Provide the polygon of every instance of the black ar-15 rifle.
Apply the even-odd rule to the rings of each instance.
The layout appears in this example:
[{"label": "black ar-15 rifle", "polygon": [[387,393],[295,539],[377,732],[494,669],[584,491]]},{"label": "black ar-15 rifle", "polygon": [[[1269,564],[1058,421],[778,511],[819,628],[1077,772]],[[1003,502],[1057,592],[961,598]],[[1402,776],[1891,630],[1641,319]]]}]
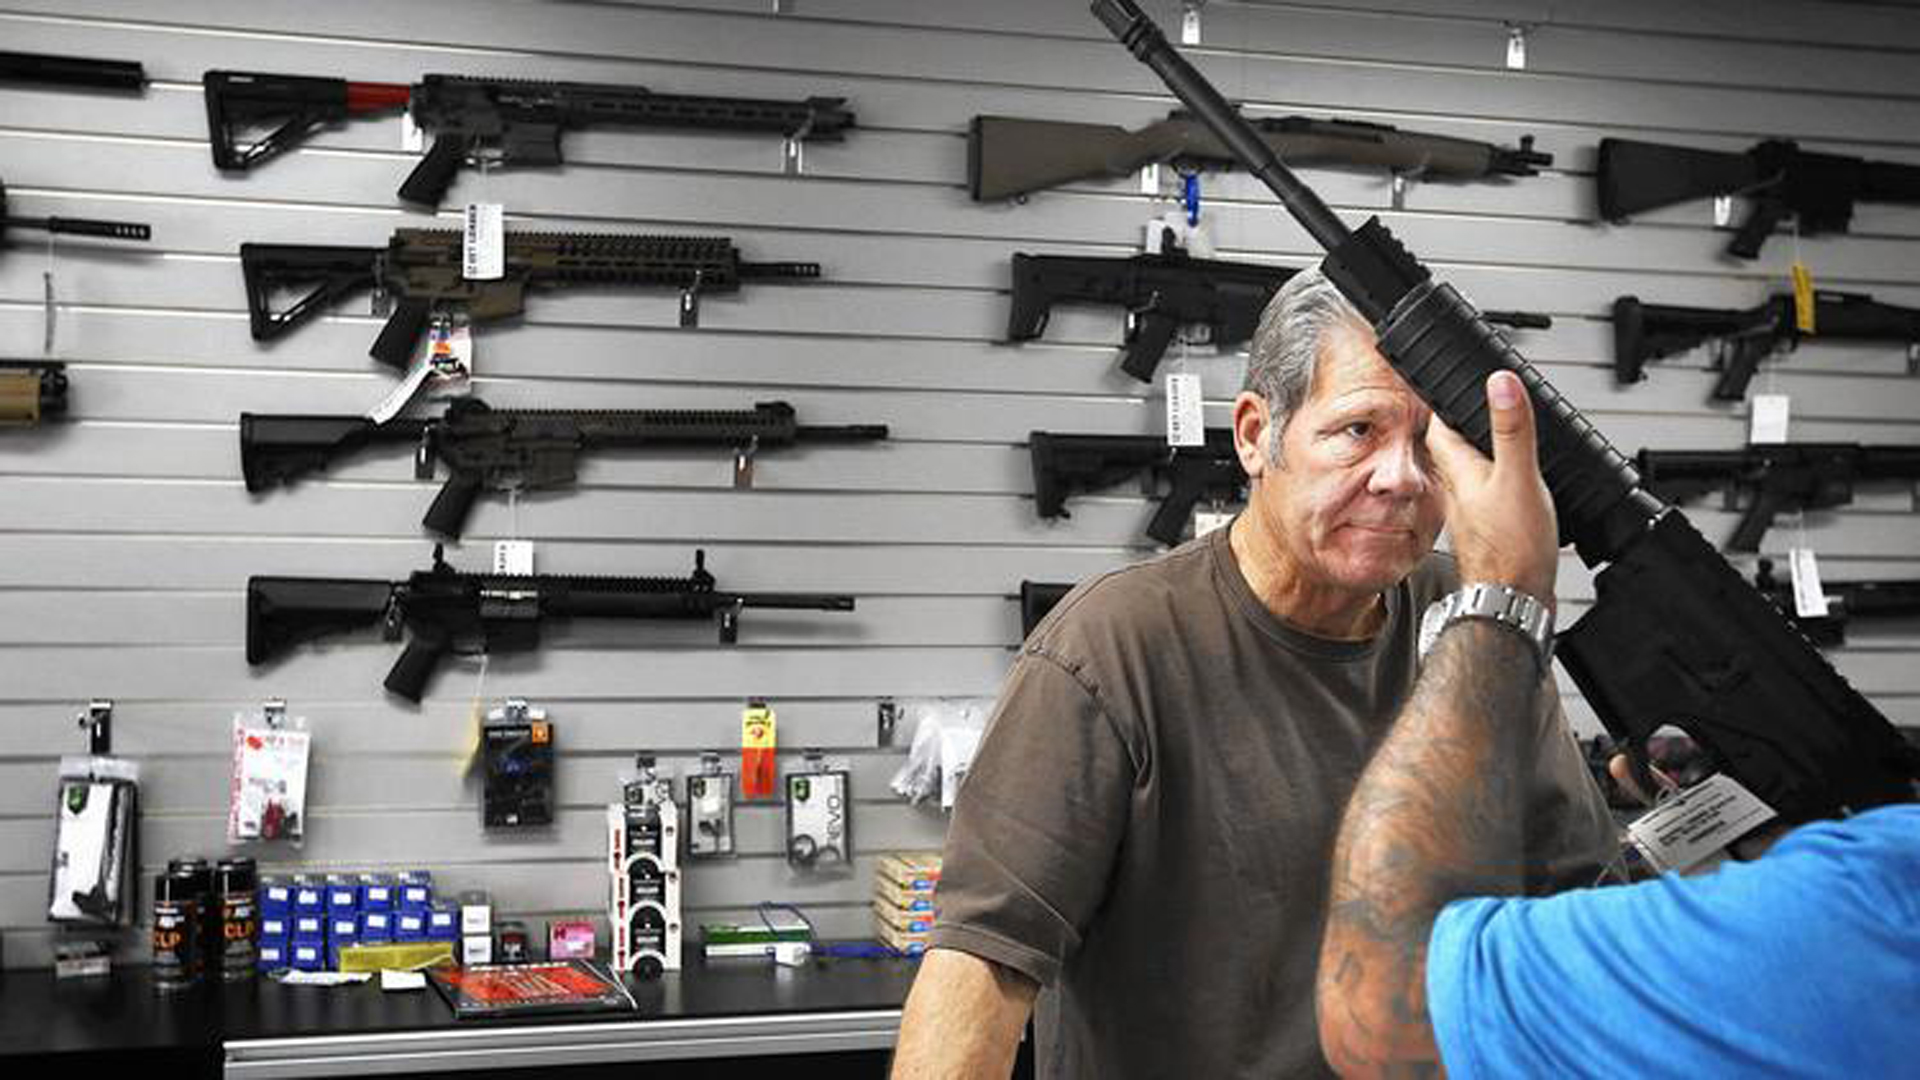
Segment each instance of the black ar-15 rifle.
[{"label": "black ar-15 rifle", "polygon": [[0,428],[15,426],[34,426],[44,419],[58,417],[66,412],[68,384],[64,363],[42,361],[0,361]]},{"label": "black ar-15 rifle", "polygon": [[417,703],[437,666],[448,655],[525,651],[538,647],[543,622],[551,618],[715,620],[723,645],[737,641],[740,613],[746,608],[853,611],[852,596],[804,593],[733,593],[721,591],[704,565],[704,551],[696,551],[694,572],[687,578],[526,576],[463,573],[449,566],[436,545],[433,566],[402,581],[255,576],[249,579],[247,597],[247,656],[249,664],[262,664],[304,641],[380,623],[389,641],[407,634],[407,645],[383,682],[388,692]]},{"label": "black ar-15 rifle", "polygon": [[[397,229],[386,248],[243,243],[241,249],[252,335],[257,340],[274,340],[348,295],[377,289],[396,298],[394,309],[369,353],[387,366],[406,367],[437,310],[458,306],[476,323],[521,314],[528,288],[583,285],[678,288],[681,292],[681,326],[696,326],[700,294],[736,292],[744,280],[810,279],[819,276],[818,263],[746,263],[727,238],[575,233],[507,233],[504,243],[504,274],[499,279],[469,280],[463,274],[463,235],[455,230]],[[303,289],[311,289],[284,310],[274,310],[275,297]]]},{"label": "black ar-15 rifle", "polygon": [[1158,436],[1134,436],[1063,434],[1035,431],[1029,437],[1037,514],[1048,519],[1068,517],[1065,502],[1070,495],[1109,488],[1131,477],[1144,475],[1157,488],[1164,482],[1167,490],[1146,530],[1147,536],[1169,547],[1178,543],[1196,504],[1203,498],[1216,502],[1242,502],[1247,480],[1234,449],[1231,429],[1208,428],[1204,446],[1174,447]]},{"label": "black ar-15 rifle", "polygon": [[[801,102],[653,93],[644,87],[519,79],[497,79],[433,74],[414,85],[219,70],[205,72],[203,84],[214,164],[223,170],[245,170],[296,145],[321,127],[348,119],[409,107],[414,121],[434,142],[397,192],[403,200],[432,206],[440,204],[456,170],[467,164],[554,166],[562,162],[560,141],[563,131],[597,125],[772,133],[797,141],[839,141],[856,120],[838,97],[814,97]],[[242,146],[248,131],[266,132]]]},{"label": "black ar-15 rifle", "polygon": [[1613,308],[1616,380],[1624,384],[1642,380],[1646,361],[1678,354],[1711,340],[1718,342],[1717,366],[1721,374],[1711,394],[1715,400],[1742,400],[1760,360],[1784,348],[1791,350],[1807,337],[1920,344],[1920,310],[1880,303],[1863,294],[1817,291],[1814,295],[1814,330],[1808,334],[1798,330],[1793,294],[1779,294],[1753,309],[1714,309],[1643,303],[1633,296],[1618,297]]},{"label": "black ar-15 rifle", "polygon": [[1638,470],[1647,490],[1663,499],[1683,503],[1711,491],[1727,489],[1750,493],[1750,502],[1727,547],[1734,552],[1755,552],[1777,513],[1828,508],[1849,504],[1858,481],[1920,480],[1920,446],[1883,445],[1865,446],[1855,443],[1808,443],[1753,444],[1735,451],[1641,449],[1637,460]]},{"label": "black ar-15 rifle", "polygon": [[243,473],[248,491],[259,492],[325,468],[333,460],[374,444],[416,444],[416,470],[430,478],[435,458],[446,462],[450,475],[422,520],[434,532],[457,539],[481,490],[533,490],[571,485],[582,453],[608,449],[658,449],[723,446],[736,451],[736,483],[750,483],[752,454],[799,444],[880,440],[889,434],[886,425],[814,426],[797,424],[794,408],[784,402],[757,403],[752,410],[516,410],[492,408],[473,397],[454,400],[438,419],[394,419],[380,425],[363,416],[242,414],[239,426]]},{"label": "black ar-15 rifle", "polygon": [[1738,258],[1753,259],[1780,222],[1791,216],[1800,235],[1848,231],[1855,202],[1920,204],[1920,166],[1801,151],[1793,140],[1766,139],[1742,154],[1610,138],[1599,143],[1597,175],[1600,213],[1608,221],[1620,221],[1638,212],[1698,199],[1739,194],[1754,201],[1751,211],[1726,249]]},{"label": "black ar-15 rifle", "polygon": [[1374,218],[1352,231],[1281,163],[1265,140],[1191,67],[1131,0],[1094,0],[1093,11],[1110,32],[1151,69],[1281,201],[1305,230],[1330,252],[1322,267],[1334,283],[1376,327],[1381,351],[1437,415],[1488,455],[1493,451],[1484,385],[1495,370],[1512,370],[1526,383],[1534,404],[1543,477],[1553,497],[1562,536],[1589,566],[1603,566],[1595,578],[1597,600],[1575,625],[1558,635],[1556,654],[1610,732],[1631,748],[1643,771],[1647,738],[1667,723],[1683,728],[1711,755],[1714,763],[1792,823],[1915,799],[1920,753],[1677,512],[1644,488],[1631,464],[1452,288],[1439,282]]},{"label": "black ar-15 rifle", "polygon": [[7,208],[7,194],[4,182],[0,182],[0,247],[6,246],[8,232],[13,229],[24,229],[58,235],[75,235],[127,241],[148,241],[151,237],[151,228],[145,224],[52,216],[46,217],[26,217],[10,215]]},{"label": "black ar-15 rifle", "polygon": [[[1208,327],[1208,341],[1216,347],[1232,347],[1249,340],[1274,293],[1298,271],[1294,268],[1195,258],[1182,249],[1171,248],[1162,252],[1114,258],[1014,254],[1011,261],[1012,297],[1007,338],[1014,342],[1036,339],[1043,332],[1055,303],[1077,303],[1122,306],[1129,312],[1120,368],[1135,379],[1149,383],[1179,327],[1201,325]],[[1487,312],[1486,318],[1509,326],[1542,329],[1551,327],[1550,316],[1521,312]]]},{"label": "black ar-15 rifle", "polygon": [[[1125,176],[1149,164],[1166,163],[1183,172],[1232,166],[1238,159],[1203,123],[1188,113],[1176,111],[1163,120],[1133,132],[1113,125],[975,116],[969,132],[969,190],[975,201],[1003,199],[1082,180]],[[1377,167],[1397,173],[1471,180],[1497,175],[1527,176],[1552,163],[1551,155],[1532,151],[1532,136],[1524,136],[1518,149],[1465,139],[1403,131],[1386,125],[1347,120],[1288,116],[1261,119],[1254,124],[1260,137],[1294,164]]]},{"label": "black ar-15 rifle", "polygon": [[1772,559],[1759,559],[1754,579],[1755,588],[1773,602],[1817,646],[1844,644],[1847,624],[1852,618],[1911,618],[1920,615],[1920,579],[1888,580],[1822,581],[1822,590],[1827,603],[1827,614],[1823,616],[1797,616],[1793,584],[1774,577]]}]

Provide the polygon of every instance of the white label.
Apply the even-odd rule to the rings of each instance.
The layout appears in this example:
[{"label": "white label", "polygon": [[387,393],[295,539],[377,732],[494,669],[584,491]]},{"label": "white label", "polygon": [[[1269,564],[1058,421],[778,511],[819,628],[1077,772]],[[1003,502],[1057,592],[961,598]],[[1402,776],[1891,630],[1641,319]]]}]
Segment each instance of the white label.
[{"label": "white label", "polygon": [[49,269],[43,273],[43,353],[50,354],[54,351],[56,335],[56,307],[54,276],[53,271]]},{"label": "white label", "polygon": [[1526,31],[1520,27],[1509,27],[1506,63],[1507,68],[1514,70],[1524,70],[1526,66]]},{"label": "white label", "polygon": [[1181,31],[1181,44],[1186,45],[1197,45],[1201,43],[1201,22],[1200,7],[1198,3],[1188,3],[1183,5],[1183,13]]},{"label": "white label", "polygon": [[498,280],[504,276],[504,242],[503,205],[494,203],[470,203],[464,208],[463,277],[468,280]]},{"label": "white label", "polygon": [[1232,512],[1220,511],[1196,510],[1193,516],[1194,536],[1199,538],[1230,524],[1236,515]]},{"label": "white label", "polygon": [[1165,380],[1167,443],[1171,446],[1203,446],[1205,442],[1204,418],[1202,412],[1201,380],[1198,375],[1187,373],[1169,373]]},{"label": "white label", "polygon": [[1140,174],[1140,181],[1141,193],[1149,195],[1158,195],[1160,191],[1160,167],[1158,163],[1150,163],[1142,167]]},{"label": "white label", "polygon": [[1715,227],[1727,227],[1731,222],[1732,218],[1733,200],[1728,194],[1714,197],[1713,204],[1713,222]]},{"label": "white label", "polygon": [[1725,774],[1715,774],[1656,808],[1628,826],[1628,836],[1660,871],[1684,872],[1696,866],[1721,849],[1776,816],[1773,810],[1738,782]]},{"label": "white label", "polygon": [[1774,444],[1788,441],[1789,412],[1790,400],[1789,395],[1775,394],[1755,394],[1750,397],[1750,427],[1749,442],[1753,444]]},{"label": "white label", "polygon": [[507,540],[495,542],[493,571],[496,575],[513,576],[534,576],[534,543],[527,541]]},{"label": "white label", "polygon": [[367,414],[375,424],[384,424],[402,411],[433,372],[432,365],[423,359],[414,365],[400,384]]},{"label": "white label", "polygon": [[400,113],[400,141],[402,150],[411,153],[423,153],[425,149],[425,140],[423,131],[414,120],[410,110]]},{"label": "white label", "polygon": [[421,972],[387,969],[380,972],[380,984],[383,992],[398,992],[424,990],[428,984],[425,974]]},{"label": "white label", "polygon": [[1829,615],[1828,599],[1821,584],[1815,553],[1809,548],[1791,548],[1789,552],[1789,562],[1796,614],[1800,618],[1823,618]]}]

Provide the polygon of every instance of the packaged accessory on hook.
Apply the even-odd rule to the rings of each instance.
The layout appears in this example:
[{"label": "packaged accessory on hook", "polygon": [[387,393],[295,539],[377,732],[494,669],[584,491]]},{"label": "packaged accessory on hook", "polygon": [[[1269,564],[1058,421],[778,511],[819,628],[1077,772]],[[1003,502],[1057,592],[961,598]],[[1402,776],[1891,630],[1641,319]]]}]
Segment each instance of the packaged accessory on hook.
[{"label": "packaged accessory on hook", "polygon": [[687,801],[687,848],[689,857],[698,859],[727,858],[735,855],[733,773],[725,769],[719,752],[702,754],[700,771],[688,774],[686,779]]},{"label": "packaged accessory on hook", "polygon": [[916,805],[938,793],[942,809],[951,810],[961,784],[977,751],[991,707],[991,701],[966,699],[923,701],[906,706],[910,715],[917,716],[918,722],[907,762],[896,774],[891,783],[893,790]]},{"label": "packaged accessory on hook", "polygon": [[84,756],[63,756],[60,763],[56,830],[48,912],[50,921],[91,926],[131,926],[136,891],[132,855],[137,831],[138,763],[109,756],[112,702],[94,701],[80,719],[80,725],[89,730],[91,754]]},{"label": "packaged accessory on hook", "polygon": [[793,869],[809,874],[836,876],[852,874],[850,830],[850,771],[844,762],[830,763],[817,752],[807,752],[801,765],[786,777],[787,862]]},{"label": "packaged accessory on hook", "polygon": [[233,718],[233,745],[227,837],[231,844],[280,841],[303,842],[310,741],[304,718],[287,719],[285,701],[271,700],[264,703],[260,712],[252,715],[236,713]]}]

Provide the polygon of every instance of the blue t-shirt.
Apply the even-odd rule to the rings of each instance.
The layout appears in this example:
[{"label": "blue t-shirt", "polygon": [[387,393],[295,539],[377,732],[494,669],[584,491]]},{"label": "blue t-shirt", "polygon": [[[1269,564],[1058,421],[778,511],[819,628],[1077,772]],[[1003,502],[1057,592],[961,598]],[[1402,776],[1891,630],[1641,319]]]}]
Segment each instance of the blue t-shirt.
[{"label": "blue t-shirt", "polygon": [[1799,828],[1777,842],[1764,857],[1691,879],[1671,875],[1629,886],[1576,891],[1545,898],[1473,898],[1450,903],[1437,918],[1430,940],[1426,983],[1433,1030],[1451,1077],[1882,1076],[1920,1073],[1920,805],[1899,805]]}]

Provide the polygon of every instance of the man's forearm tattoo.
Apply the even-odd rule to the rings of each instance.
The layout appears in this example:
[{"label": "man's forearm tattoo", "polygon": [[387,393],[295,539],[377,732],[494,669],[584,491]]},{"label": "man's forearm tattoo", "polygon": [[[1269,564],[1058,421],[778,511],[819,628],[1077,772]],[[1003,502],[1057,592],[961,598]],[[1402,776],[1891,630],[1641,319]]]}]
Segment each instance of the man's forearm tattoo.
[{"label": "man's forearm tattoo", "polygon": [[1487,622],[1471,621],[1449,628],[1434,646],[1408,703],[1360,778],[1343,817],[1334,853],[1328,925],[1319,973],[1321,1007],[1345,1010],[1335,1028],[1348,1034],[1325,1048],[1333,1065],[1344,1072],[1409,1076],[1437,1074],[1440,1065],[1429,1022],[1425,990],[1425,963],[1429,933],[1439,909],[1458,896],[1517,893],[1522,885],[1526,761],[1541,680],[1529,645],[1511,632]]}]

